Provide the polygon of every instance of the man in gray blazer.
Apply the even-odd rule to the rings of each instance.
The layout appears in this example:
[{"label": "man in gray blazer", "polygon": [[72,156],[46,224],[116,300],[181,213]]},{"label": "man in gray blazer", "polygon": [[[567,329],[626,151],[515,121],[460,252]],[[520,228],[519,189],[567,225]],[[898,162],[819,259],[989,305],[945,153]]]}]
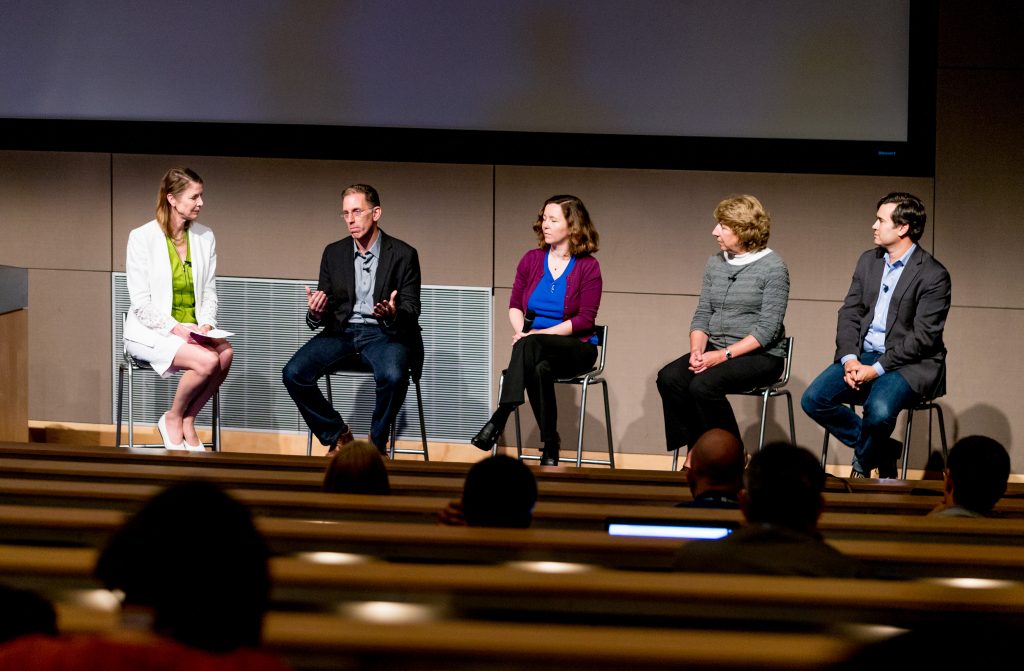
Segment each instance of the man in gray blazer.
[{"label": "man in gray blazer", "polygon": [[342,217],[350,235],[327,246],[323,253],[317,290],[306,289],[308,309],[305,322],[312,329],[324,329],[299,349],[283,370],[283,381],[307,424],[330,454],[354,439],[349,427],[320,391],[316,380],[358,358],[375,374],[376,394],[369,440],[385,455],[391,426],[405,399],[411,373],[417,380],[422,369],[423,347],[419,324],[421,277],[417,252],[412,246],[385,233],[377,226],[382,212],[378,192],[369,185],[355,183],[342,192]]},{"label": "man in gray blazer", "polygon": [[[854,449],[852,477],[869,477],[873,468],[879,468],[879,477],[894,477],[901,444],[890,437],[900,411],[917,403],[923,397],[934,397],[944,392],[945,350],[942,333],[951,301],[951,279],[945,267],[917,244],[925,229],[926,211],[920,199],[907,193],[892,193],[879,200],[873,231],[875,248],[860,255],[847,296],[838,312],[835,361],[811,383],[800,401],[807,414],[845,444]],[[845,404],[863,404],[863,419]]]}]

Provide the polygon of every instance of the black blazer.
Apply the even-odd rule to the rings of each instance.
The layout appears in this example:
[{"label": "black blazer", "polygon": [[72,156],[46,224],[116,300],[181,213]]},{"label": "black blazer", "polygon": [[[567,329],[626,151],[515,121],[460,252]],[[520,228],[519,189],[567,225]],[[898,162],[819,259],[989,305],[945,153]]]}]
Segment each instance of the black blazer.
[{"label": "black blazer", "polygon": [[[893,290],[886,322],[885,351],[878,361],[886,372],[899,371],[914,391],[925,396],[934,396],[944,392],[944,364],[946,353],[943,338],[944,325],[951,303],[951,279],[945,267],[918,245]],[[862,254],[858,261],[849,291],[838,313],[836,363],[846,354],[859,354],[873,317],[885,265],[883,248],[878,247]]]},{"label": "black blazer", "polygon": [[[421,310],[421,277],[417,251],[414,247],[380,230],[380,254],[375,279],[373,301],[377,303],[388,299],[393,290],[397,290],[396,303],[396,317],[393,323],[386,325],[380,322],[380,328],[390,336],[410,348],[410,364],[415,378],[419,379],[422,370],[423,354],[422,334],[418,321]],[[306,321],[311,330],[323,326],[327,334],[338,333],[345,329],[353,312],[355,299],[354,244],[352,238],[346,237],[327,246],[323,252],[317,289],[325,292],[329,301],[321,320],[317,321],[307,312]]]}]

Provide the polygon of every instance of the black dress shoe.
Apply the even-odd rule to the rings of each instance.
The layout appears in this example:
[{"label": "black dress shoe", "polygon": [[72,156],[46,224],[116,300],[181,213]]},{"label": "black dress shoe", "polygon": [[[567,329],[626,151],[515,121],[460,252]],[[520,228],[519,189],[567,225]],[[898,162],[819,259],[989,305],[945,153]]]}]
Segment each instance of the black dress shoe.
[{"label": "black dress shoe", "polygon": [[882,446],[882,457],[879,463],[878,469],[880,478],[886,478],[893,479],[897,478],[897,460],[902,456],[903,448],[903,444],[899,441],[893,438],[888,438]]},{"label": "black dress shoe", "polygon": [[559,461],[557,452],[552,455],[546,451],[542,453],[540,464],[542,466],[558,466],[558,461]]},{"label": "black dress shoe", "polygon": [[484,426],[470,441],[474,446],[483,451],[489,451],[493,449],[495,445],[500,432],[494,423],[489,421]]}]

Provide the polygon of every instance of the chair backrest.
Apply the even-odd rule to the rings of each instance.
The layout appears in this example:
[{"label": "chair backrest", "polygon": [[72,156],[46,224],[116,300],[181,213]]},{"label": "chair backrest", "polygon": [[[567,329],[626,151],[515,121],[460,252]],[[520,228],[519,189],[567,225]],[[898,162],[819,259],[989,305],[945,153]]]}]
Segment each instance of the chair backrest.
[{"label": "chair backrest", "polygon": [[782,376],[775,386],[778,387],[783,387],[789,382],[792,366],[794,347],[794,336],[786,336],[784,347],[785,351],[785,361],[784,370]]},{"label": "chair backrest", "polygon": [[602,375],[605,365],[607,350],[608,332],[610,328],[606,325],[601,326],[595,326],[596,334],[598,338],[598,345],[600,349],[598,363],[594,373],[596,375]]}]

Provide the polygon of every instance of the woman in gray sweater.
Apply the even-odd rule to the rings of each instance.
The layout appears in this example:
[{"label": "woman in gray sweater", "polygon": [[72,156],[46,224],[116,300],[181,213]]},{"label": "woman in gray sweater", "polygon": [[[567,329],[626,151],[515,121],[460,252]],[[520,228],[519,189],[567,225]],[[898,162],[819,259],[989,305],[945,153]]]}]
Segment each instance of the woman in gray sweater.
[{"label": "woman in gray sweater", "polygon": [[757,197],[743,195],[723,200],[714,211],[716,225],[712,233],[722,252],[711,257],[705,267],[700,298],[690,326],[690,352],[662,368],[657,375],[657,386],[663,402],[667,447],[669,451],[692,445],[707,429],[722,428],[739,436],[739,427],[725,394],[744,391],[776,381],[784,367],[784,319],[788,302],[789,282],[788,270],[783,260],[767,246],[770,230],[770,217]]}]

